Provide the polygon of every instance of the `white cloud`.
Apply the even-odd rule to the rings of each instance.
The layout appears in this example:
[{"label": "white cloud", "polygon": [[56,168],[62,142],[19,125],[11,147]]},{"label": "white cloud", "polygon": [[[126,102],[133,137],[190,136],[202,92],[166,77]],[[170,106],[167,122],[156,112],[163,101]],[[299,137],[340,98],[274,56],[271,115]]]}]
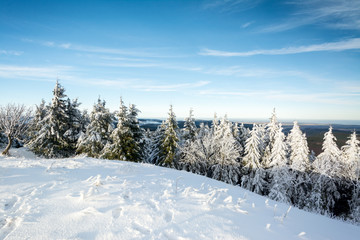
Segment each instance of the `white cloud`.
[{"label": "white cloud", "polygon": [[241,25],[243,26],[240,27],[244,28],[247,28],[248,27],[254,23],[254,21],[250,21],[252,22],[247,22]]},{"label": "white cloud", "polygon": [[205,81],[200,81],[198,82],[190,83],[170,84],[171,85],[166,84],[166,85],[155,84],[140,86],[142,85],[135,86],[137,89],[150,92],[170,92],[182,90],[187,89],[198,88],[209,84],[211,82]]},{"label": "white cloud", "polygon": [[245,11],[253,8],[257,6],[262,0],[206,0],[202,6],[204,10],[215,9],[223,13],[229,13]]},{"label": "white cloud", "polygon": [[181,58],[185,55],[179,55],[163,53],[168,48],[156,48],[126,49],[110,48],[86,45],[69,43],[57,43],[49,41],[40,41],[29,39],[22,39],[22,41],[39,44],[43,46],[75,51],[80,52],[105,54],[118,55],[133,56],[138,57],[161,58]]},{"label": "white cloud", "polygon": [[62,48],[66,49],[70,49],[71,45],[70,43],[63,43],[65,44],[60,44],[59,47]]},{"label": "white cloud", "polygon": [[261,32],[280,32],[311,24],[324,26],[330,28],[341,29],[360,30],[360,2],[356,0],[305,0],[301,1],[285,2],[289,4],[295,5],[297,10],[290,15],[287,19],[283,19],[283,23],[270,25],[262,29]]},{"label": "white cloud", "polygon": [[237,56],[244,57],[258,55],[280,55],[295,54],[311,52],[328,51],[340,51],[360,49],[360,38],[354,38],[350,39],[336,42],[331,42],[319,44],[309,45],[307,46],[289,47],[277,49],[261,50],[255,50],[243,52],[232,52],[207,49],[202,50],[199,54],[201,55],[208,56],[232,57]]},{"label": "white cloud", "polygon": [[[277,91],[268,90],[264,91],[253,91],[249,90],[233,91],[204,90],[203,90],[198,92],[200,95],[204,95],[228,97],[252,97],[264,99],[268,99],[285,101],[289,102],[318,103],[332,104],[345,105],[360,105],[358,99],[353,98],[360,98],[360,93],[345,92],[341,93],[335,93],[331,92],[325,93],[296,93]],[[248,101],[252,101],[249,98]]]},{"label": "white cloud", "polygon": [[0,50],[0,55],[8,55],[19,56],[23,54],[23,52],[21,51],[5,50]]},{"label": "white cloud", "polygon": [[198,88],[209,84],[209,81],[204,81],[190,82],[171,84],[161,84],[151,80],[134,78],[130,79],[98,78],[91,78],[82,76],[80,71],[68,66],[60,66],[38,67],[27,66],[5,65],[0,65],[0,79],[17,79],[33,81],[40,81],[53,82],[58,76],[61,81],[84,85],[89,85],[106,87],[119,88],[132,89],[140,91],[169,92]]},{"label": "white cloud", "polygon": [[57,76],[63,76],[67,75],[69,70],[71,70],[71,67],[67,66],[63,66],[41,67],[22,66],[10,65],[0,65],[0,78],[15,79],[27,79],[40,80],[44,80],[48,81],[52,79],[56,79]]}]

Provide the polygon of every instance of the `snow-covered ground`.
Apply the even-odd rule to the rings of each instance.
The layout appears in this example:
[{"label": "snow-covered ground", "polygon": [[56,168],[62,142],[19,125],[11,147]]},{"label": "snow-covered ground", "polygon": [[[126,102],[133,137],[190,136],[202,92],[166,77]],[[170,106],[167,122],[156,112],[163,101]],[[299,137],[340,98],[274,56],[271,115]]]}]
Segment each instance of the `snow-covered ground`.
[{"label": "snow-covered ground", "polygon": [[318,215],[305,212],[267,199],[237,187],[190,173],[144,164],[86,158],[60,159],[38,159],[24,149],[11,149],[12,157],[0,157],[0,239],[169,239],[331,239],[359,239],[360,227]]}]

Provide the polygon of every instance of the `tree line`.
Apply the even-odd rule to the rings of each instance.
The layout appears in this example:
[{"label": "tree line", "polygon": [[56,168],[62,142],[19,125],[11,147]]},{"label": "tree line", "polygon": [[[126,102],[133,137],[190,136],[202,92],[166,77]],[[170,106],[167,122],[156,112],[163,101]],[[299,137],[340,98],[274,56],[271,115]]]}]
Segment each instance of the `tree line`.
[{"label": "tree line", "polygon": [[[191,172],[239,186],[261,195],[310,211],[359,223],[360,219],[360,146],[355,131],[351,134],[345,145],[339,150],[331,126],[325,134],[321,153],[317,156],[310,153],[306,137],[296,121],[287,137],[283,132],[282,124],[277,121],[275,109],[268,124],[254,124],[251,129],[230,121],[225,116],[219,120],[215,115],[211,125],[200,124],[197,128],[191,109],[182,129],[178,127],[175,114],[171,105],[166,120],[154,131],[142,129],[137,118],[139,111],[133,103],[127,107],[121,98],[119,110],[112,114],[106,107],[106,102],[99,98],[90,113],[79,110],[79,103],[77,99],[71,100],[66,96],[64,88],[56,81],[51,103],[46,104],[44,100],[37,106],[32,118],[20,118],[27,127],[25,139],[27,147],[36,154],[48,158],[70,157],[79,154],[97,158],[149,163]],[[1,121],[4,112],[0,111],[0,129],[7,133]]]}]

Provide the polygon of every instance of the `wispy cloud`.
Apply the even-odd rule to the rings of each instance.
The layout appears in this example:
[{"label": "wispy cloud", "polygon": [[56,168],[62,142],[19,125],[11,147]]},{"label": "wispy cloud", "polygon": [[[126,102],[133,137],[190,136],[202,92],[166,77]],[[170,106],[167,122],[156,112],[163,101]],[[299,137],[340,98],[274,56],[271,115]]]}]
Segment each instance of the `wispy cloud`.
[{"label": "wispy cloud", "polygon": [[60,66],[38,67],[28,66],[6,65],[0,65],[0,79],[17,79],[33,81],[53,82],[58,76],[61,81],[82,85],[89,85],[114,88],[131,89],[139,91],[156,92],[172,92],[197,88],[199,88],[209,84],[211,82],[207,81],[185,82],[173,84],[165,84],[155,81],[146,79],[134,78],[90,78],[87,76],[83,76],[81,71],[68,66]]},{"label": "wispy cloud", "polygon": [[243,52],[232,52],[207,49],[202,50],[199,54],[201,55],[208,56],[232,57],[236,56],[243,57],[258,55],[280,55],[295,54],[311,52],[328,51],[340,51],[360,49],[360,38],[354,38],[350,39],[336,42],[331,42],[319,44],[309,45],[307,46],[289,47],[277,49],[261,50],[255,50]]},{"label": "wispy cloud", "polygon": [[101,66],[109,67],[128,68],[157,68],[174,70],[187,71],[195,71],[199,72],[203,70],[203,68],[201,67],[193,67],[180,65],[163,63],[157,62],[144,62],[124,61],[120,61],[116,62],[105,62],[107,63],[102,62],[98,63],[94,63],[94,65]]},{"label": "wispy cloud", "polygon": [[8,55],[19,56],[23,54],[23,52],[21,51],[5,50],[0,50],[0,55]]},{"label": "wispy cloud", "polygon": [[171,84],[165,84],[159,83],[155,81],[143,79],[133,78],[135,79],[92,79],[80,80],[81,82],[96,86],[109,87],[118,87],[135,90],[149,92],[173,92],[198,88],[208,85],[211,82],[207,81],[187,82],[183,83]]},{"label": "wispy cloud", "polygon": [[249,78],[257,77],[266,78],[270,77],[270,78],[282,76],[295,76],[304,77],[308,78],[309,76],[306,74],[300,71],[280,70],[265,68],[253,68],[246,66],[242,66],[234,65],[236,66],[210,68],[202,71],[203,73],[216,75],[227,76],[233,76]]},{"label": "wispy cloud", "polygon": [[68,75],[68,73],[72,68],[68,66],[62,66],[40,67],[25,66],[9,65],[0,65],[0,78],[13,79],[24,79],[29,80],[27,79],[42,81],[51,81],[52,79],[56,79],[57,76],[64,76]]},{"label": "wispy cloud", "polygon": [[93,53],[114,55],[129,56],[136,57],[159,58],[181,58],[186,56],[184,55],[168,53],[169,48],[130,48],[126,49],[112,48],[103,47],[80,44],[70,43],[69,42],[61,43],[50,41],[45,41],[30,39],[22,39],[22,41],[41,45],[46,47],[57,48],[72,51],[89,53]]},{"label": "wispy cloud", "polygon": [[280,32],[311,24],[319,25],[331,28],[342,29],[360,30],[360,2],[355,0],[306,0],[302,1],[285,2],[287,4],[291,4],[296,6],[296,10],[281,23],[267,26],[260,31],[264,32]]},{"label": "wispy cloud", "polygon": [[252,97],[264,99],[268,99],[286,101],[290,102],[323,103],[328,104],[351,105],[360,105],[360,102],[356,99],[360,97],[360,93],[342,92],[344,93],[335,93],[331,92],[327,93],[293,93],[278,91],[267,90],[265,91],[254,91],[250,90],[232,91],[205,90],[204,90],[198,92],[201,95],[205,95],[227,97]]},{"label": "wispy cloud", "polygon": [[242,28],[246,28],[253,24],[255,22],[253,21],[249,21],[251,22],[247,22],[241,25]]},{"label": "wispy cloud", "polygon": [[157,84],[144,86],[135,86],[135,88],[145,91],[152,92],[170,92],[188,89],[197,88],[202,87],[209,84],[211,82],[207,81],[198,81],[200,82],[183,83],[177,84],[173,84],[167,85],[169,84],[161,85]]},{"label": "wispy cloud", "polygon": [[208,0],[203,2],[203,9],[207,10],[211,9],[215,9],[221,12],[226,13],[239,12],[248,10],[257,6],[263,0]]}]

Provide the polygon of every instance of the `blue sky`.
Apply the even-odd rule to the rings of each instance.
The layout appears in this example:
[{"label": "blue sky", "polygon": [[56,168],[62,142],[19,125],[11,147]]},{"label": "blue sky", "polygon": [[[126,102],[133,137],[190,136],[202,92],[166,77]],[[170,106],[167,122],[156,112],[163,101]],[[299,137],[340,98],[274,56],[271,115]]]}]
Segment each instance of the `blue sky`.
[{"label": "blue sky", "polygon": [[23,103],[30,106],[40,103],[42,97],[49,103],[56,78],[60,80],[70,98],[79,98],[82,108],[90,109],[99,96],[107,101],[107,105],[112,111],[118,109],[120,96],[128,103],[135,103],[141,111],[140,117],[166,117],[169,105],[173,104],[176,115],[180,118],[187,116],[190,108],[194,109],[195,118],[212,118],[215,111],[219,116],[226,114],[233,119],[268,118],[275,106],[280,119],[299,120],[303,119],[360,120],[360,0],[268,1],[262,0],[146,1],[16,1],[0,0],[0,78],[1,86],[0,105],[10,102]]}]

